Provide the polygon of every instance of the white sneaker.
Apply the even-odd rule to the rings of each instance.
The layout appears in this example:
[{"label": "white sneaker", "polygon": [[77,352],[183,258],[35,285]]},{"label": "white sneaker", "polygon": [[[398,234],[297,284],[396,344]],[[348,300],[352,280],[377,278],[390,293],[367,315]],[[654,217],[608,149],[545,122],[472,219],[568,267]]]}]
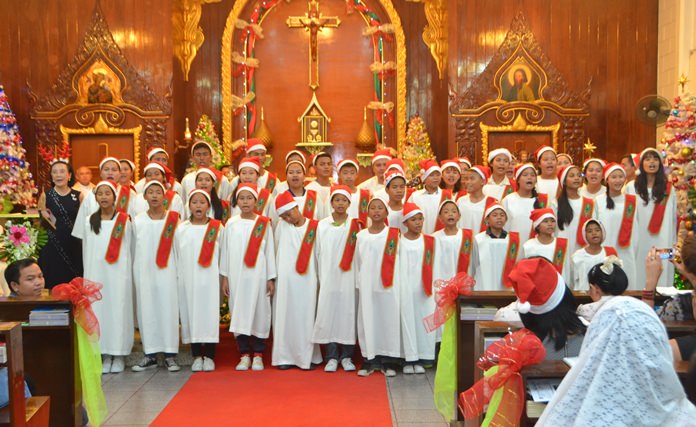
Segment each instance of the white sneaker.
[{"label": "white sneaker", "polygon": [[252,370],[255,371],[259,371],[264,370],[264,365],[263,361],[262,356],[254,356],[253,359],[252,366]]},{"label": "white sneaker", "polygon": [[396,375],[396,371],[392,369],[388,368],[386,368],[383,372],[386,378],[387,377],[395,377]]},{"label": "white sneaker", "polygon": [[176,360],[174,357],[169,357],[165,359],[165,367],[166,365],[168,371],[171,372],[177,372],[181,369]]},{"label": "white sneaker", "polygon": [[341,359],[341,364],[345,372],[346,371],[354,371],[357,369],[350,358],[346,358],[342,360]]},{"label": "white sneaker", "polygon": [[112,363],[113,359],[111,355],[106,355],[103,357],[102,366],[102,374],[106,374],[111,372]]},{"label": "white sneaker", "polygon": [[215,370],[215,365],[214,360],[206,357],[203,360],[203,371],[207,372],[211,372]]},{"label": "white sneaker", "polygon": [[410,365],[405,365],[403,368],[403,373],[406,374],[414,374],[414,366],[409,364]]},{"label": "white sneaker", "polygon": [[110,372],[113,373],[120,373],[124,371],[125,365],[125,360],[124,356],[115,356],[111,365],[111,369]]},{"label": "white sneaker", "polygon": [[325,372],[336,372],[338,367],[338,363],[337,359],[330,359],[327,363],[324,369]]},{"label": "white sneaker", "polygon": [[193,362],[191,368],[192,372],[199,372],[203,370],[203,366],[204,362],[202,357],[196,357]]},{"label": "white sneaker", "polygon": [[417,364],[413,367],[415,375],[416,374],[425,374],[425,368],[421,365]]},{"label": "white sneaker", "polygon": [[[250,367],[251,363],[251,359],[249,355],[243,355],[240,360],[240,361],[236,367],[237,372],[238,371],[247,371]],[[208,359],[206,358],[206,360],[210,360]]]}]

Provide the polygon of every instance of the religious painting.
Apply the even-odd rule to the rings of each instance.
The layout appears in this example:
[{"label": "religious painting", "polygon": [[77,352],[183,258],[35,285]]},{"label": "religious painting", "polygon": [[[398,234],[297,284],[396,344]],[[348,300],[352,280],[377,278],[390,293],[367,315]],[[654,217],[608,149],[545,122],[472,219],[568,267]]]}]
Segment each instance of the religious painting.
[{"label": "religious painting", "polygon": [[96,59],[79,78],[78,82],[79,103],[86,104],[118,104],[123,103],[121,95],[122,86],[121,81],[117,74],[101,59]]},{"label": "religious painting", "polygon": [[539,91],[540,83],[540,79],[539,75],[524,57],[517,57],[500,76],[500,84],[502,99],[508,102],[514,102],[518,101],[525,102],[533,102],[540,99]]}]

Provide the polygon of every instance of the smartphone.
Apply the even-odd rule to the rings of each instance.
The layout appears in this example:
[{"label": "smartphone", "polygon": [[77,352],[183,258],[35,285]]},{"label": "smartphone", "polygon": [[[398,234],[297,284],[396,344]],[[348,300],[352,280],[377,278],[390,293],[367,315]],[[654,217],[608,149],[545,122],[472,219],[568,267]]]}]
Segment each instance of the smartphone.
[{"label": "smartphone", "polygon": [[656,250],[659,257],[663,260],[672,260],[674,257],[674,250],[671,248],[661,248],[663,249],[658,249]]}]

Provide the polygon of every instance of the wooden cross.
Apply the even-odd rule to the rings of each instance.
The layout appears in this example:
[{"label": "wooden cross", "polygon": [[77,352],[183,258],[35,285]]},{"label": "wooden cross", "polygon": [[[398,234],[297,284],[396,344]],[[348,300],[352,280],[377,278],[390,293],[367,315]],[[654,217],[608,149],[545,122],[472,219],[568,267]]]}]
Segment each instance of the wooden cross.
[{"label": "wooden cross", "polygon": [[308,0],[308,12],[303,16],[289,16],[286,22],[289,28],[303,28],[310,33],[309,42],[309,85],[312,90],[316,90],[319,86],[318,34],[324,27],[334,28],[338,28],[341,22],[339,18],[335,16],[331,17],[325,17],[319,12],[319,0]]}]

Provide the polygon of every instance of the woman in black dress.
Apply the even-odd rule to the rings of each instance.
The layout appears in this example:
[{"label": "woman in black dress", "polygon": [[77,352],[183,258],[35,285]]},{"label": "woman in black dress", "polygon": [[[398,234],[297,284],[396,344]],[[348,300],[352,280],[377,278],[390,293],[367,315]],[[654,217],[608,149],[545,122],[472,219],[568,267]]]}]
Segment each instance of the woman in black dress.
[{"label": "woman in black dress", "polygon": [[73,170],[70,164],[60,159],[52,163],[50,173],[53,187],[42,194],[39,204],[43,227],[48,231],[48,243],[40,251],[38,262],[44,274],[46,288],[50,289],[59,284],[66,283],[83,274],[82,253],[80,240],[71,236],[73,226],[81,201],[81,192],[71,188],[75,181]]}]

